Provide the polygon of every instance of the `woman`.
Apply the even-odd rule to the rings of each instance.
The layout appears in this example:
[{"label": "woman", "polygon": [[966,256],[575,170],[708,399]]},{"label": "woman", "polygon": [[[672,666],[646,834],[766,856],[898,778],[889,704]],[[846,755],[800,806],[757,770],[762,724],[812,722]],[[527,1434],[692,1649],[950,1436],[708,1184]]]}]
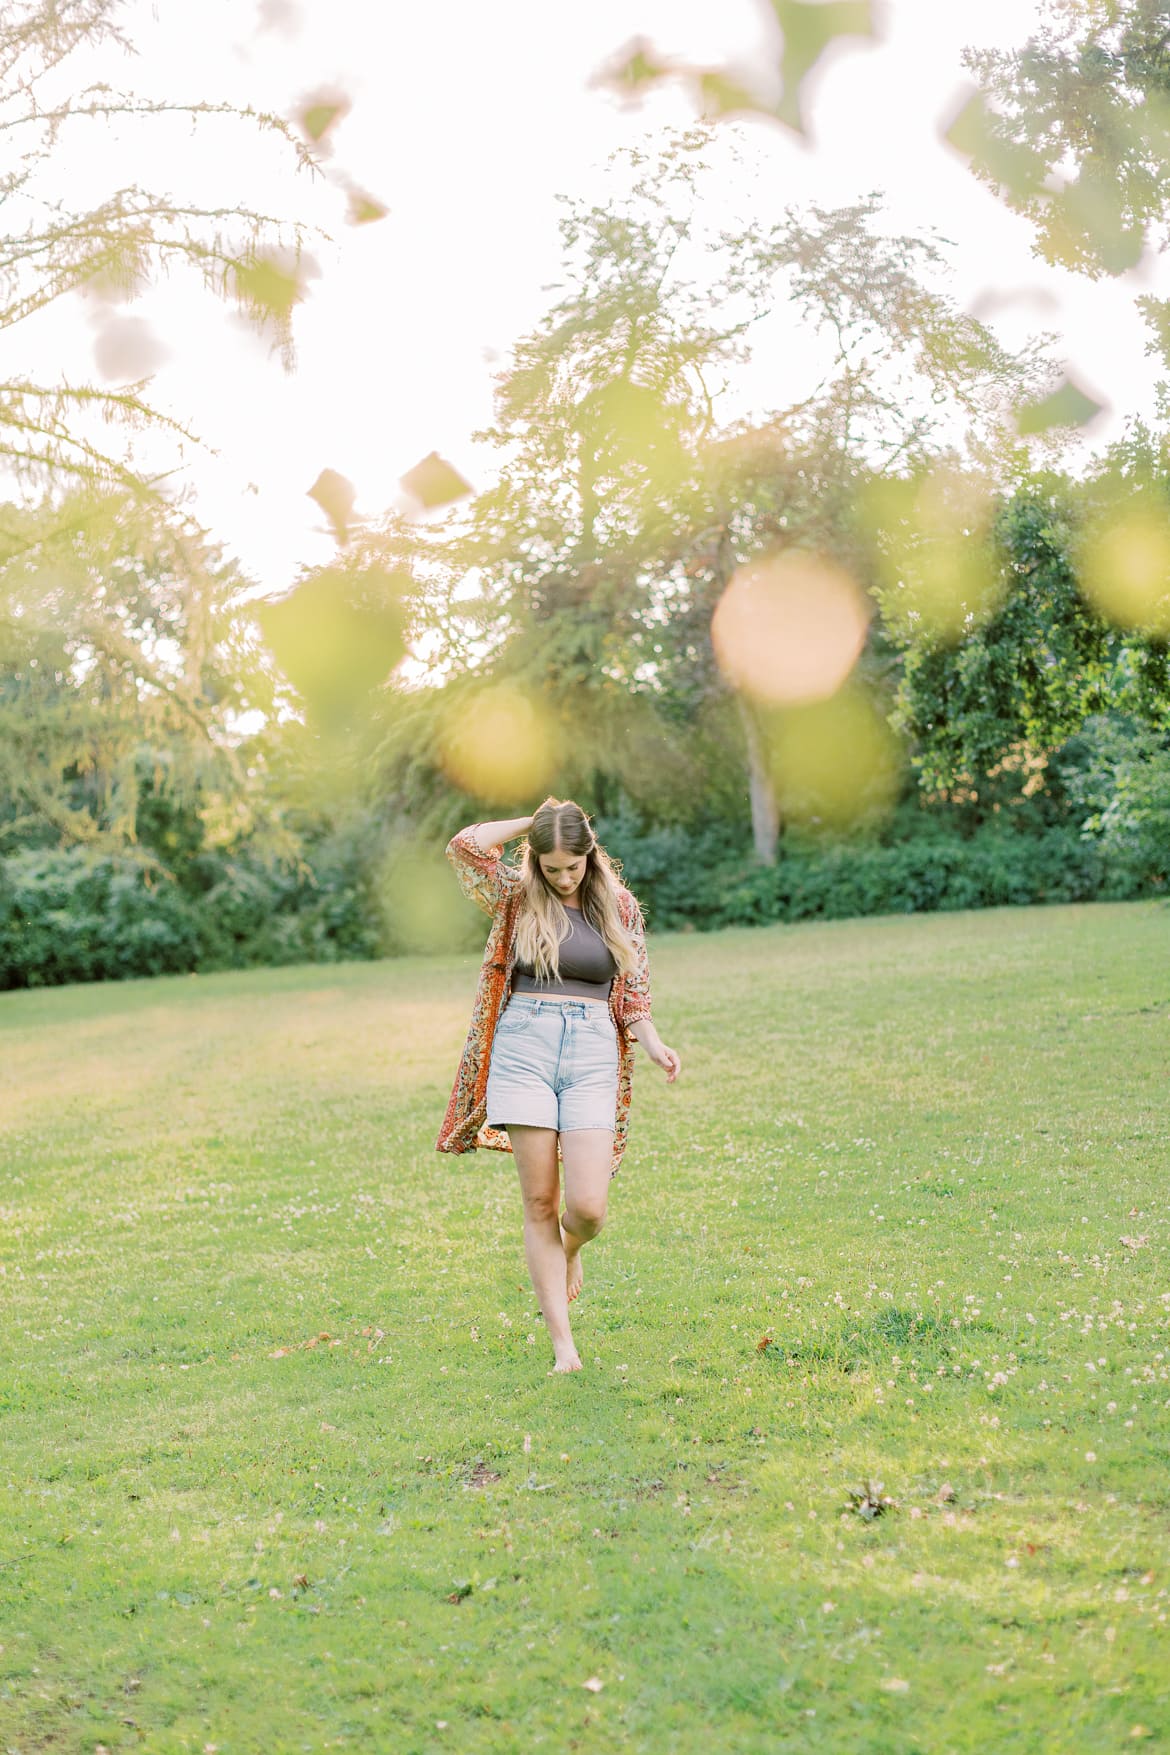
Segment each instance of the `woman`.
[{"label": "woman", "polygon": [[[532,1283],[552,1341],[556,1372],[582,1369],[570,1330],[568,1307],[582,1289],[581,1248],[605,1222],[608,1183],[618,1170],[627,1139],[634,1039],[674,1083],[681,1066],[678,1054],[663,1044],[651,1020],[650,984],[641,912],[576,804],[547,799],[532,817],[474,825],[457,833],[446,849],[464,892],[492,917],[468,1036],[437,1147],[457,1154],[481,1145],[514,1152],[523,1197],[525,1251]],[[503,843],[528,833],[519,867],[502,863]],[[564,1164],[564,1213],[559,1219],[558,1149]]]}]

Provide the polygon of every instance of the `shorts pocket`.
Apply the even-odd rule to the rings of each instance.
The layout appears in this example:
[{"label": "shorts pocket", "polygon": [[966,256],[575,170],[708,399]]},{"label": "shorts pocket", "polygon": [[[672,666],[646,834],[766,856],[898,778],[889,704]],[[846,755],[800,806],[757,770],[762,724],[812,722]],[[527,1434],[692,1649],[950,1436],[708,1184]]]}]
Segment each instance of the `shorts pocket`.
[{"label": "shorts pocket", "polygon": [[528,1007],[509,1007],[500,1016],[496,1025],[496,1035],[515,1035],[530,1027],[536,1018],[535,1009]]}]

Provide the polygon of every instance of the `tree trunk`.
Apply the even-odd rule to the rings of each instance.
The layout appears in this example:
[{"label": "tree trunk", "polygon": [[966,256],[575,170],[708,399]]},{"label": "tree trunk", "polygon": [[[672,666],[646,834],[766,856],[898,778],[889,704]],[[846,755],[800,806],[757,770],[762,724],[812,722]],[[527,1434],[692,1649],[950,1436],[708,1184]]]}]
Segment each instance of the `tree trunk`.
[{"label": "tree trunk", "polygon": [[736,703],[747,746],[749,787],[754,849],[758,860],[764,865],[776,865],[779,830],[779,815],[774,785],[769,771],[759,730],[751,705],[737,694]]},{"label": "tree trunk", "polygon": [[[751,704],[738,691],[733,691],[736,707],[744,734],[747,756],[749,793],[754,849],[759,862],[770,867],[776,864],[779,833],[779,813],[776,795],[757,721]],[[733,574],[736,562],[735,552],[728,531],[724,527],[719,539],[714,571],[719,591],[725,590]]]}]

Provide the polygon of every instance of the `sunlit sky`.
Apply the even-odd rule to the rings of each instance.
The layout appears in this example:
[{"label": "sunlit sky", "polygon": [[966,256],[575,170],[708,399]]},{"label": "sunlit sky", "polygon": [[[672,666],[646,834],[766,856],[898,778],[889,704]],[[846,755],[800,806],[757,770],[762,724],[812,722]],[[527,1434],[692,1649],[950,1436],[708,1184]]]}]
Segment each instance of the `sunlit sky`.
[{"label": "sunlit sky", "polygon": [[[359,513],[374,516],[398,500],[400,474],[436,448],[479,487],[492,463],[471,435],[490,418],[492,378],[510,346],[545,309],[558,264],[557,193],[595,194],[606,158],[622,145],[695,118],[682,86],[665,86],[635,106],[596,85],[597,70],[637,35],[679,60],[758,67],[779,45],[766,0],[595,0],[568,8],[539,0],[439,0],[372,7],[367,0],[162,0],[125,9],[134,59],[108,49],[76,57],[73,77],[102,78],[149,96],[244,103],[288,115],[323,85],[345,92],[353,107],[336,131],[326,178],[294,174],[275,143],[232,121],[75,125],[54,169],[72,203],[132,181],[225,208],[245,203],[322,227],[332,235],[312,245],[321,272],[294,318],[296,369],[290,372],[225,306],[176,277],[132,306],[168,351],[152,385],[153,398],[189,422],[217,455],[192,455],[187,466],[199,517],[264,589],[287,587],[300,566],[327,560],[334,547],[306,490],[326,465],[355,482]],[[853,39],[834,48],[808,86],[811,145],[773,123],[741,119],[720,127],[738,140],[750,174],[725,169],[727,201],[767,224],[792,202],[843,203],[880,188],[898,230],[934,227],[954,242],[955,295],[1014,345],[1039,329],[1053,330],[1080,383],[1109,407],[1088,435],[1095,445],[1117,435],[1125,414],[1151,411],[1153,375],[1132,298],[1154,284],[1147,268],[1120,283],[1091,283],[1035,261],[1029,226],[1009,214],[938,138],[970,83],[959,61],[964,45],[1007,46],[1028,36],[1039,9],[1025,0],[889,0],[879,46]],[[0,366],[36,359],[43,379],[48,349],[72,380],[94,376],[94,302],[75,295],[6,344]],[[389,217],[360,229],[347,224],[343,177],[384,201]],[[769,377],[762,404],[784,401],[784,346],[754,368]]]}]

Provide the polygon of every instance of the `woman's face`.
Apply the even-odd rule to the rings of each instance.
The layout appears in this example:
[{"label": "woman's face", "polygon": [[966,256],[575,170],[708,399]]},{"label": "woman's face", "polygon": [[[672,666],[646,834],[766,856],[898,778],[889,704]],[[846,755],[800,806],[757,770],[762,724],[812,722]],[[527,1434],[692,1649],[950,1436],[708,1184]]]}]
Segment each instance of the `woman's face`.
[{"label": "woman's face", "polygon": [[562,898],[570,897],[578,890],[585,874],[588,856],[571,854],[562,850],[555,850],[547,854],[540,855],[538,859],[539,867],[548,884]]}]

